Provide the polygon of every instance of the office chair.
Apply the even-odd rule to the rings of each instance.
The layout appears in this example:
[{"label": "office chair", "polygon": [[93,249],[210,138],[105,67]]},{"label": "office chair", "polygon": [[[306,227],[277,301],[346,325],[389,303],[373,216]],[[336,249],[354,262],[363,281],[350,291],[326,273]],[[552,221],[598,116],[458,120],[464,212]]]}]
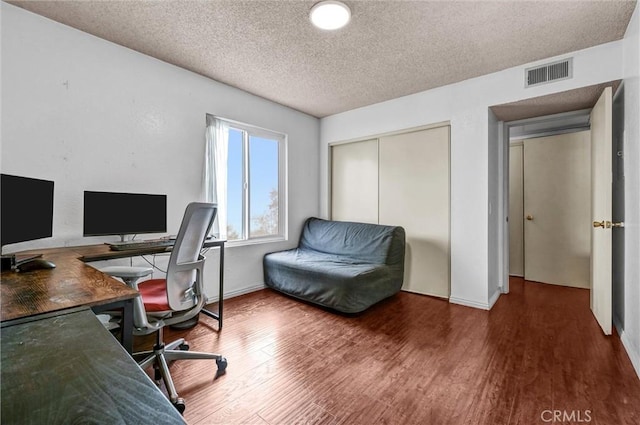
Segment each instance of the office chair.
[{"label": "office chair", "polygon": [[195,317],[203,307],[206,302],[203,289],[203,272],[205,257],[201,255],[201,249],[218,210],[216,204],[200,203],[190,203],[187,207],[170,257],[165,279],[151,279],[137,283],[140,278],[151,274],[152,269],[144,267],[108,267],[101,270],[107,274],[120,278],[129,286],[139,291],[140,295],[134,301],[134,335],[145,335],[156,332],[156,343],[153,350],[132,354],[136,358],[143,358],[138,363],[143,370],[153,364],[157,383],[163,378],[171,403],[183,414],[186,402],[177,393],[169,371],[168,361],[184,359],[211,359],[216,361],[217,367],[216,378],[226,372],[227,360],[219,354],[186,351],[190,348],[183,338],[167,344],[163,343],[163,328]]}]

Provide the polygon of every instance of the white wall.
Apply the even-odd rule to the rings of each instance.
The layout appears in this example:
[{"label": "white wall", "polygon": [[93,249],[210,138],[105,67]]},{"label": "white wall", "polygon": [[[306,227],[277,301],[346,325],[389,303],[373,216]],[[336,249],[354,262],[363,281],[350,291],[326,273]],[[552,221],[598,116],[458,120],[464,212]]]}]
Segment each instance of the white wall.
[{"label": "white wall", "polygon": [[439,88],[326,117],[321,120],[321,194],[321,212],[326,217],[328,213],[328,143],[347,140],[445,121],[451,121],[451,301],[481,308],[489,308],[488,251],[499,247],[489,247],[488,223],[489,177],[495,171],[489,170],[488,121],[488,106],[496,105],[610,81],[622,78],[622,59],[623,41],[617,41],[557,57],[574,56],[574,78],[528,89],[524,89],[524,68],[555,59],[550,58]]},{"label": "white wall", "polygon": [[[205,113],[210,113],[288,134],[289,242],[227,248],[225,294],[237,294],[259,287],[263,284],[262,255],[267,252],[295,246],[304,218],[318,214],[318,156],[319,123],[317,119],[68,27],[2,2],[2,120],[1,165],[3,173],[55,180],[55,195],[53,238],[9,246],[11,251],[38,247],[97,243],[118,238],[82,238],[83,190],[164,193],[168,195],[168,233],[176,233],[187,202],[201,199],[201,178],[203,166]],[[216,265],[207,260],[207,288],[216,288]],[[210,297],[217,297],[217,289],[206,291]]]},{"label": "white wall", "polygon": [[625,180],[625,248],[624,329],[618,329],[621,338],[639,376],[640,376],[640,121],[640,23],[639,8],[637,5],[623,40],[624,108],[625,112],[624,127],[624,158]]}]

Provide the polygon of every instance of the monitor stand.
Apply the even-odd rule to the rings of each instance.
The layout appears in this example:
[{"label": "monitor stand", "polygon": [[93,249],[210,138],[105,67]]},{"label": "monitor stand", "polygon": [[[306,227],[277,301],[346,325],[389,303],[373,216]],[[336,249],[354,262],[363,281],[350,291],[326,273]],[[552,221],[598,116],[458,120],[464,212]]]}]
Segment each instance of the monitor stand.
[{"label": "monitor stand", "polygon": [[37,258],[40,258],[44,255],[40,253],[41,254],[29,254],[17,255],[15,259],[15,265],[18,266],[25,263],[33,260]]},{"label": "monitor stand", "polygon": [[15,256],[16,255],[12,254],[1,255],[1,271],[10,270],[15,266]]}]

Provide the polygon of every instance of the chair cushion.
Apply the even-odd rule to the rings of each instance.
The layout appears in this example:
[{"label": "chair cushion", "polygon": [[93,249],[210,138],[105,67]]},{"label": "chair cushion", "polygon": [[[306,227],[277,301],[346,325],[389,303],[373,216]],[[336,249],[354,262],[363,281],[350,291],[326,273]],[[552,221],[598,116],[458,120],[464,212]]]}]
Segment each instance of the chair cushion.
[{"label": "chair cushion", "polygon": [[151,279],[139,283],[138,288],[142,298],[146,312],[154,312],[171,310],[168,304],[166,289],[166,279]]}]

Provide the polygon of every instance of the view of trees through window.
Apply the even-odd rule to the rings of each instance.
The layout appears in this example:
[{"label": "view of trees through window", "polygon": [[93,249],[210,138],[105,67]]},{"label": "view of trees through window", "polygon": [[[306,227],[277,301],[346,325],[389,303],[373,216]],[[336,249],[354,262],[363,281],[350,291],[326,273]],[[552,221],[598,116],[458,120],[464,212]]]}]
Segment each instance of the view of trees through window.
[{"label": "view of trees through window", "polygon": [[275,188],[270,191],[270,202],[265,211],[258,215],[252,217],[251,236],[266,236],[278,234],[278,192]]},{"label": "view of trees through window", "polygon": [[279,198],[279,141],[265,137],[254,136],[248,131],[234,128],[230,128],[229,133],[228,153],[227,212],[228,221],[227,228],[227,239],[231,241],[278,235],[280,231]]},{"label": "view of trees through window", "polygon": [[[270,191],[270,201],[266,211],[259,215],[251,217],[252,222],[255,227],[252,227],[252,236],[256,237],[273,235],[278,234],[278,192],[275,188]],[[241,235],[231,222],[227,224],[227,240],[235,240],[242,239]],[[241,228],[240,224],[237,228]]]}]

